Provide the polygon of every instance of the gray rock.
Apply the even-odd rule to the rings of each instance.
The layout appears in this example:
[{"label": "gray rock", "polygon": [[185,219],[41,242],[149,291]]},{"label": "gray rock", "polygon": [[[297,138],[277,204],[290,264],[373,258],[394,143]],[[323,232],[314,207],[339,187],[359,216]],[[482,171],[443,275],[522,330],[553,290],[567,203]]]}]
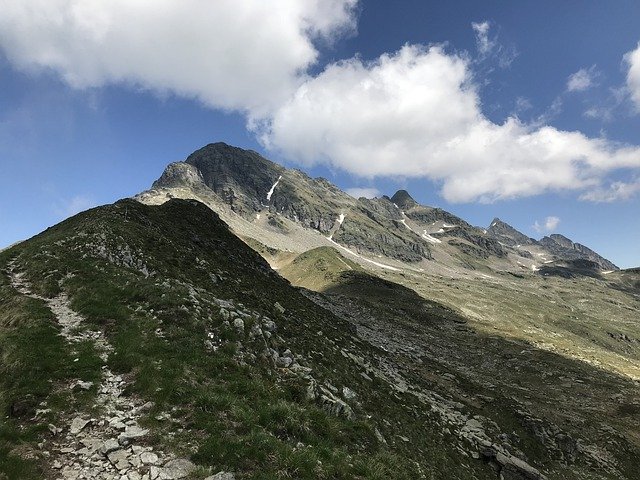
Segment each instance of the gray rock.
[{"label": "gray rock", "polygon": [[347,400],[353,399],[357,396],[355,392],[348,387],[344,386],[342,390],[343,397]]},{"label": "gray rock", "polygon": [[274,304],[274,308],[281,314],[283,314],[285,311],[284,307],[282,307],[282,306],[279,302],[275,302]]},{"label": "gray rock", "polygon": [[235,318],[233,322],[234,327],[240,332],[244,332],[244,321],[240,318]]},{"label": "gray rock", "polygon": [[144,436],[148,434],[149,430],[140,428],[139,426],[134,425],[132,426],[127,426],[124,432],[120,434],[118,438],[118,442],[122,445],[126,445],[133,440]]},{"label": "gray rock", "polygon": [[70,427],[70,433],[75,435],[81,432],[91,421],[90,419],[85,419],[81,417],[75,417],[72,421]]},{"label": "gray rock", "polygon": [[215,474],[204,479],[205,480],[235,480],[235,475],[233,474],[234,473],[221,471]]},{"label": "gray rock", "polygon": [[160,470],[159,477],[162,480],[178,480],[186,477],[192,473],[197,467],[189,460],[183,458],[179,458],[170,461]]},{"label": "gray rock", "polygon": [[158,462],[159,458],[155,453],[149,452],[143,452],[140,456],[140,460],[141,460],[143,464],[150,465],[156,465]]},{"label": "gray rock", "polygon": [[74,386],[75,387],[76,386],[83,390],[88,390],[93,386],[93,382],[89,381],[84,381],[78,380]]},{"label": "gray rock", "polygon": [[267,331],[272,333],[276,331],[277,331],[277,326],[275,322],[271,320],[266,320],[263,324],[263,329]]},{"label": "gray rock", "polygon": [[128,460],[128,453],[124,450],[117,450],[109,453],[107,456],[112,465],[114,465],[118,470],[122,470],[128,468],[129,468],[130,464]]},{"label": "gray rock", "polygon": [[278,357],[276,361],[276,366],[280,367],[281,368],[287,368],[293,363],[293,359],[289,357]]}]

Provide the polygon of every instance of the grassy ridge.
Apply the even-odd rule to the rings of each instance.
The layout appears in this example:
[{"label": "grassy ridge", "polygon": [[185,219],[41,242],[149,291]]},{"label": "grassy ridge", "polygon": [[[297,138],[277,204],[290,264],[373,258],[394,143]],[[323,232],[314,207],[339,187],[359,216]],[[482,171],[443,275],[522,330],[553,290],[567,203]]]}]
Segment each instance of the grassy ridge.
[{"label": "grassy ridge", "polygon": [[[108,361],[111,369],[133,380],[129,392],[155,403],[144,422],[154,430],[154,442],[188,456],[202,466],[203,477],[209,468],[236,471],[240,478],[492,478],[490,467],[461,456],[452,439],[414,397],[400,394],[382,379],[362,377],[363,369],[347,357],[347,352],[374,363],[381,352],[354,338],[349,324],[317,306],[271,270],[263,259],[228,231],[227,227],[206,206],[188,201],[172,201],[160,207],[147,207],[132,201],[121,201],[114,205],[94,209],[67,220],[2,255],[17,255],[36,291],[47,296],[67,291],[74,309],[86,317],[91,327],[103,329],[114,350]],[[259,346],[226,326],[216,300],[230,300],[243,310],[272,318],[279,324],[276,345],[281,350],[288,348],[310,368],[317,382],[334,384],[338,391],[345,385],[357,392],[354,420],[332,415],[305,396],[308,381],[275,369],[261,358]],[[39,374],[43,382],[91,377],[95,366],[90,362],[74,362],[68,346],[56,335],[50,314],[46,319],[47,329],[39,337],[45,354],[23,370],[42,368]],[[33,393],[50,399],[54,389],[39,391],[30,383],[19,388],[2,384],[3,395]],[[74,400],[76,409],[91,408],[91,397]],[[204,342],[211,333],[221,343],[214,352]],[[11,301],[29,301],[13,299],[0,310],[3,319],[12,316]],[[5,450],[15,448],[22,440],[7,436]],[[19,351],[20,342],[8,336],[6,343]],[[385,436],[386,444],[376,438],[376,428]],[[277,302],[285,308],[284,315],[273,306]],[[25,323],[13,329],[23,335]],[[246,318],[247,328],[258,318]],[[37,434],[23,440],[35,441]],[[15,297],[9,286],[6,294]]]}]

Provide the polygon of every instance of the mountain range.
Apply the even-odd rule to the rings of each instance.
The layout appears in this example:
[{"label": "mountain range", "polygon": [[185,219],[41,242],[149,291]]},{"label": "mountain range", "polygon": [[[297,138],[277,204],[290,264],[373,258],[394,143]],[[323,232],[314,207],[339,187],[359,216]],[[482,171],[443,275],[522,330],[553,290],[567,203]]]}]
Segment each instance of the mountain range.
[{"label": "mountain range", "polygon": [[445,210],[418,204],[407,191],[400,190],[391,197],[385,196],[372,199],[351,197],[323,178],[312,179],[299,170],[287,169],[262,157],[257,153],[216,142],[196,151],[183,162],[171,163],[150,189],[135,198],[147,204],[158,204],[170,198],[192,198],[200,200],[222,215],[239,235],[265,240],[267,245],[277,248],[285,243],[290,248],[304,251],[310,242],[318,246],[333,243],[361,255],[378,256],[428,268],[430,263],[439,263],[449,267],[478,268],[483,266],[505,270],[540,270],[542,266],[566,266],[577,260],[591,262],[594,271],[618,270],[615,265],[592,250],[561,235],[553,234],[538,241],[531,239],[497,218],[486,229],[474,226]]}]

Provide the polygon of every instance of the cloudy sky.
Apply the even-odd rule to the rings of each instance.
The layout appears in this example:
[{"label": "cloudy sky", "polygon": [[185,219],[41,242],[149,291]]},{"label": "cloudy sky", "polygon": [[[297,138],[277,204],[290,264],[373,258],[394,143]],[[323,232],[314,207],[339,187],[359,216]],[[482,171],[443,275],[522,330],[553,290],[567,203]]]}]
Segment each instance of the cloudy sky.
[{"label": "cloudy sky", "polygon": [[634,0],[607,2],[592,0],[527,2],[323,0],[0,0],[0,247],[29,236],[77,211],[134,194],[148,187],[168,162],[180,160],[206,143],[221,141],[255,150],[276,161],[325,177],[356,195],[375,196],[407,188],[420,203],[442,207],[484,227],[496,216],[534,237],[557,231],[591,247],[622,266],[640,266],[640,40],[640,3]]}]

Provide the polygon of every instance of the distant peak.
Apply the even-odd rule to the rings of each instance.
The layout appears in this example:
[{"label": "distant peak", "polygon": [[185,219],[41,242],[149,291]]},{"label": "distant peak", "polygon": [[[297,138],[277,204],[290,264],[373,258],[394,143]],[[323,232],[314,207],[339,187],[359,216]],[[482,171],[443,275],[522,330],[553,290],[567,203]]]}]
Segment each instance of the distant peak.
[{"label": "distant peak", "polygon": [[391,201],[401,208],[406,208],[414,206],[418,204],[411,196],[406,190],[399,190],[391,197]]}]

